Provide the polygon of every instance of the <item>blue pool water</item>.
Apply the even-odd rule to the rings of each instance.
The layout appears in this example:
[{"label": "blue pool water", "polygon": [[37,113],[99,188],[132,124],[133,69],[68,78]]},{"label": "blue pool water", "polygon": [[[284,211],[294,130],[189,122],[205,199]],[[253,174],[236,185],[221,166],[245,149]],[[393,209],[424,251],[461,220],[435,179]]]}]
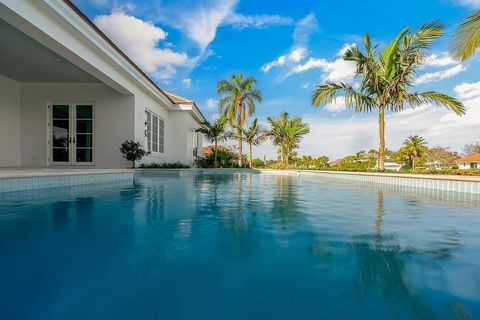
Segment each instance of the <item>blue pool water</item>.
[{"label": "blue pool water", "polygon": [[261,174],[202,174],[174,173],[137,174],[135,186],[92,186],[0,195],[0,319],[341,319],[480,319],[480,203],[463,195],[437,194],[420,190],[390,190],[386,187],[349,184],[314,177]]}]

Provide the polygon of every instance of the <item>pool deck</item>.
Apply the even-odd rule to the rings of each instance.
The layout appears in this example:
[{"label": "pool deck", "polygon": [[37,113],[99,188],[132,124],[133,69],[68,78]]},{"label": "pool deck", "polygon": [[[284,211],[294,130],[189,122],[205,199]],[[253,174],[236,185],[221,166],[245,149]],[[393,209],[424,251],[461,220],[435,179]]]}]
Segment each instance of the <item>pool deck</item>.
[{"label": "pool deck", "polygon": [[133,173],[133,170],[129,169],[111,169],[71,168],[0,168],[0,179],[13,178],[45,177],[62,176],[92,175],[99,174],[106,174],[129,173]]}]

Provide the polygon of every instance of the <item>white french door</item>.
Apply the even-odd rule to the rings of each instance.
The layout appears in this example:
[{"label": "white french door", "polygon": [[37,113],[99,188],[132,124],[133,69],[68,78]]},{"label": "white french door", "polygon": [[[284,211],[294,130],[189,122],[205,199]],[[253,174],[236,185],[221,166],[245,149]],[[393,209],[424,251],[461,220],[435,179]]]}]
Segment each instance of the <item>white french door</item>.
[{"label": "white french door", "polygon": [[92,103],[53,103],[48,106],[49,112],[49,119],[48,123],[49,135],[49,163],[53,165],[92,165],[94,161],[94,112]]}]

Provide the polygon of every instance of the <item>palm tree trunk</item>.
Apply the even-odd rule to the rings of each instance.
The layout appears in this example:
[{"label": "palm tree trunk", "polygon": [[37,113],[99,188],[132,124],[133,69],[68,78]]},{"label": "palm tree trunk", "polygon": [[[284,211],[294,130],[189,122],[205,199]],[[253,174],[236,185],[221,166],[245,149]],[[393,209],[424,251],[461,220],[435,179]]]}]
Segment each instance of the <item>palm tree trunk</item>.
[{"label": "palm tree trunk", "polygon": [[238,163],[239,167],[242,167],[242,134],[240,130],[239,131],[238,144],[237,148],[238,148],[239,155]]},{"label": "palm tree trunk", "polygon": [[217,149],[217,145],[218,143],[216,139],[215,138],[214,145],[214,167],[217,168],[218,166]]},{"label": "palm tree trunk", "polygon": [[251,170],[252,167],[252,143],[250,143],[249,146],[249,166]]},{"label": "palm tree trunk", "polygon": [[384,118],[385,114],[385,110],[383,106],[379,108],[379,117],[378,121],[379,127],[379,140],[378,161],[378,168],[382,170],[384,169],[385,153],[385,120]]},{"label": "palm tree trunk", "polygon": [[415,157],[412,157],[412,169],[415,170]]}]

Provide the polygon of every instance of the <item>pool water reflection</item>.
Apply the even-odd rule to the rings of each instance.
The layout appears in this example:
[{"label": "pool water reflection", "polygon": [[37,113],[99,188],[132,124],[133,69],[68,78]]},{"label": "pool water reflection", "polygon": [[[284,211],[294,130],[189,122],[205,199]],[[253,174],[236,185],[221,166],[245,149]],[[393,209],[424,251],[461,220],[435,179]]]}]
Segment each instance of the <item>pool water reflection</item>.
[{"label": "pool water reflection", "polygon": [[80,190],[56,189],[6,196],[0,200],[0,319],[337,319],[474,319],[480,317],[480,202],[466,199],[393,191],[376,186],[351,185],[318,178],[261,174],[203,174],[174,172],[137,174],[135,187],[101,188]]}]

